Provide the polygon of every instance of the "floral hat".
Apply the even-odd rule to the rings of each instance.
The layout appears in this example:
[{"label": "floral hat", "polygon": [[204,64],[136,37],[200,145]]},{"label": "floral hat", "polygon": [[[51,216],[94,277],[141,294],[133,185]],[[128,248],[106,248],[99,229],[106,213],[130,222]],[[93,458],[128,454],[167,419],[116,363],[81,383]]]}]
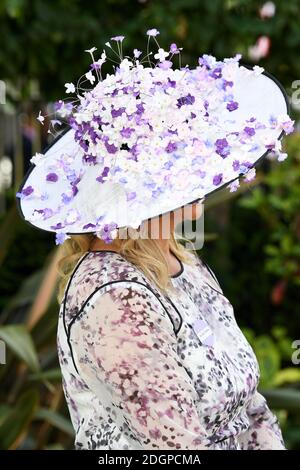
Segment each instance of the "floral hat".
[{"label": "floral hat", "polygon": [[[181,65],[181,48],[172,43],[167,51],[160,47],[157,40],[158,30],[152,29],[147,32],[148,42],[146,54],[134,48],[133,57],[123,56],[123,36],[113,37],[96,61],[95,56],[96,47],[86,51],[92,56],[91,69],[79,79],[76,86],[72,83],[65,84],[67,94],[74,95],[74,99],[59,100],[54,107],[55,112],[48,131],[55,135],[56,126],[68,125],[42,154],[38,153],[31,158],[31,165],[16,195],[21,216],[33,226],[56,233],[56,244],[61,243],[71,235],[91,232],[109,242],[121,227],[139,227],[142,221],[176,209],[194,201],[205,198],[210,193],[226,186],[231,191],[236,190],[242,179],[249,181],[255,177],[255,165],[264,156],[271,154],[280,161],[286,158],[287,154],[281,152],[281,137],[293,130],[286,93],[281,84],[261,67],[240,65],[241,54],[221,60],[206,54],[199,57],[197,66]],[[108,61],[108,50],[116,63],[113,73],[102,77],[103,64]],[[151,37],[158,49],[154,53],[148,49]],[[44,125],[45,116],[40,113],[37,119]]]}]

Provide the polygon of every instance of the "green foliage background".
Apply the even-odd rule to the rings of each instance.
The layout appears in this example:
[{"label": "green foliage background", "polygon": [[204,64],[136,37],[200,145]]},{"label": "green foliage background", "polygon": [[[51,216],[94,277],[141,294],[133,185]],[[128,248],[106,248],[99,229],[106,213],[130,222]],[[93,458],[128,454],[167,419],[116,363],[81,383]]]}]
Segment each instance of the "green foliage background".
[{"label": "green foliage background", "polygon": [[[254,44],[259,36],[266,35],[271,39],[270,55],[258,62],[280,80],[290,96],[292,92],[292,82],[300,77],[300,63],[297,59],[300,42],[300,5],[298,0],[276,1],[276,15],[263,21],[257,13],[263,2],[242,0],[171,0],[161,1],[113,0],[89,2],[81,0],[0,0],[0,29],[2,37],[0,52],[0,78],[9,84],[8,103],[18,114],[28,102],[36,116],[41,105],[64,96],[64,83],[75,81],[89,66],[89,56],[83,51],[95,45],[100,53],[104,44],[112,35],[123,34],[127,37],[124,43],[125,51],[131,54],[133,48],[145,49],[146,43],[145,30],[154,27],[160,30],[159,43],[166,48],[172,41],[184,48],[182,61],[191,65],[205,52],[220,58],[242,53],[244,62],[252,63],[247,57],[248,47]],[[256,352],[261,368],[261,389],[280,418],[285,440],[290,449],[300,449],[300,367],[292,363],[293,341],[299,339],[300,230],[300,138],[297,132],[284,140],[290,157],[280,164],[266,160],[260,167],[258,182],[230,195],[223,193],[209,200],[205,208],[206,243],[200,253],[216,273],[225,293],[234,306],[236,318]],[[62,392],[56,350],[56,327],[58,308],[54,294],[46,313],[31,330],[26,326],[30,309],[56,249],[52,235],[35,229],[21,221],[15,206],[14,187],[5,193],[7,211],[0,218],[0,336],[8,346],[6,365],[0,365],[0,449],[72,449],[73,433]],[[39,87],[40,95],[32,94],[33,83]]]}]

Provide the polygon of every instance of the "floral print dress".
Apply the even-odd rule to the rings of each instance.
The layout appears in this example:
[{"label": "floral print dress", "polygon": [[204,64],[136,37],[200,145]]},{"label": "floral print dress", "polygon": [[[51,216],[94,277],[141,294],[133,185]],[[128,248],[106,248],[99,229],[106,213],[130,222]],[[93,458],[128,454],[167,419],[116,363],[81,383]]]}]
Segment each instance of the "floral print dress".
[{"label": "floral print dress", "polygon": [[286,449],[276,415],[269,408],[265,399],[257,390],[259,379],[259,368],[255,354],[237,324],[232,306],[225,296],[213,272],[200,258],[190,252],[195,264],[181,263],[181,271],[170,278],[175,291],[163,296],[137,267],[116,252],[101,250],[86,252],[77,263],[65,291],[59,314],[57,341],[64,391],[75,433],[75,449],[212,450],[282,450]]}]

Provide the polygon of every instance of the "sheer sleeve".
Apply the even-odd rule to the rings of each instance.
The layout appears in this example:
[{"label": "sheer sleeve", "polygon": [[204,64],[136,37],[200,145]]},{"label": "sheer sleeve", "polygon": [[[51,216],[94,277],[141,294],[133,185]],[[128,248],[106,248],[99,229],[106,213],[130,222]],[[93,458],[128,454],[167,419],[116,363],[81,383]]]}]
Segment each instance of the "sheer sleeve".
[{"label": "sheer sleeve", "polygon": [[171,319],[165,309],[152,291],[145,286],[132,282],[127,284],[117,283],[110,286],[109,290],[96,292],[88,301],[81,315],[72,325],[70,339],[74,361],[81,377],[101,401],[106,400],[106,405],[109,409],[121,414],[123,419],[135,440],[139,441],[143,449],[208,449],[210,442],[206,433],[201,425],[197,411],[196,404],[198,397],[187,371],[181,363],[177,353],[177,340]]},{"label": "sheer sleeve", "polygon": [[242,450],[286,450],[277,416],[271,411],[267,404],[266,398],[257,391],[256,391],[248,407],[247,411],[250,423],[250,427],[244,432],[239,435],[238,439]]}]

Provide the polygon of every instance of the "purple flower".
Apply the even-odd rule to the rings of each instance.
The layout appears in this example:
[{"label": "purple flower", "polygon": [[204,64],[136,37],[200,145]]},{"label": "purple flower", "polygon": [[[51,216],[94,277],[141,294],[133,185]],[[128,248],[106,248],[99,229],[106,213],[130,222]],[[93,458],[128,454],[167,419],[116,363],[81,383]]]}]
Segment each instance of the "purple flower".
[{"label": "purple flower", "polygon": [[189,94],[185,96],[178,99],[177,102],[177,107],[180,108],[184,105],[189,105],[194,104],[195,100],[195,97],[193,96],[189,93]]},{"label": "purple flower", "polygon": [[102,229],[101,232],[101,237],[105,243],[111,243],[113,240],[112,233],[116,228],[117,230],[117,224],[115,223],[111,223],[109,224],[105,224]]},{"label": "purple flower", "polygon": [[104,168],[101,175],[96,178],[97,181],[103,183],[105,181],[104,178],[107,177],[108,174],[110,169],[109,167],[104,167]]},{"label": "purple flower", "polygon": [[158,198],[163,191],[159,186],[156,190],[152,191],[152,197],[154,198]]},{"label": "purple flower", "polygon": [[233,83],[232,81],[228,81],[224,79],[222,85],[222,89],[226,91],[226,88],[229,87],[233,87]]},{"label": "purple flower", "polygon": [[255,135],[255,129],[247,126],[247,127],[244,128],[244,132],[249,136],[251,136]]},{"label": "purple flower", "polygon": [[43,192],[45,193],[42,193],[41,198],[41,200],[47,200],[49,198],[49,194],[47,192]]},{"label": "purple flower", "polygon": [[249,169],[253,168],[253,164],[250,162],[244,161],[246,162],[244,162],[240,165],[239,169],[241,173],[245,173],[245,172],[249,171]]},{"label": "purple flower", "polygon": [[130,138],[132,133],[133,133],[135,129],[133,128],[127,127],[123,127],[123,128],[120,132],[121,136],[126,138]]},{"label": "purple flower", "polygon": [[55,182],[57,182],[58,178],[58,175],[57,174],[53,172],[54,173],[48,173],[46,176],[46,181]]},{"label": "purple flower", "polygon": [[101,61],[96,61],[94,62],[90,65],[90,68],[93,70],[100,70],[102,66],[103,65]]},{"label": "purple flower", "polygon": [[216,187],[217,185],[218,187],[219,183],[220,185],[223,179],[223,175],[221,172],[220,174],[216,174],[213,179],[213,183]]},{"label": "purple flower", "polygon": [[113,118],[121,116],[125,111],[125,107],[122,107],[118,109],[113,109],[111,110],[111,114]]},{"label": "purple flower", "polygon": [[51,208],[46,208],[44,209],[43,210],[43,218],[46,219],[53,216],[54,212]]},{"label": "purple flower", "polygon": [[62,201],[64,204],[68,204],[73,198],[73,194],[72,196],[68,196],[68,195],[64,193],[61,195]]},{"label": "purple flower", "polygon": [[197,170],[193,173],[195,174],[201,178],[204,178],[206,174],[206,172],[201,170]]},{"label": "purple flower", "polygon": [[178,132],[176,128],[176,130],[168,129],[168,132],[167,130],[168,134],[174,134],[178,135]]},{"label": "purple flower", "polygon": [[48,218],[53,216],[54,212],[51,208],[46,208],[44,209],[35,209],[34,212],[37,212],[43,215],[43,220],[47,219]]},{"label": "purple flower", "polygon": [[287,115],[287,119],[285,121],[281,121],[280,123],[280,127],[283,129],[286,134],[289,134],[293,132],[294,130],[294,122],[296,121],[292,121]]},{"label": "purple flower", "polygon": [[266,148],[269,150],[273,150],[275,147],[275,142],[268,144],[265,145],[265,149]]},{"label": "purple flower", "polygon": [[108,153],[113,154],[115,154],[118,150],[118,148],[113,144],[109,144],[106,140],[105,142],[105,146],[108,152]]},{"label": "purple flower", "polygon": [[217,139],[215,143],[216,149],[216,153],[220,155],[223,159],[224,158],[229,155],[230,151],[228,142],[227,142],[226,138],[222,138],[224,139]]},{"label": "purple flower", "polygon": [[215,68],[212,72],[211,71],[209,75],[216,79],[221,77],[222,75],[222,68],[220,67]]},{"label": "purple flower", "polygon": [[86,140],[80,139],[79,144],[85,152],[88,152],[89,148],[89,144],[85,141]]},{"label": "purple flower", "polygon": [[127,201],[129,201],[136,198],[136,192],[129,192],[131,193],[127,193]]},{"label": "purple flower", "polygon": [[236,171],[238,171],[240,167],[240,162],[238,160],[234,160],[232,166],[233,166],[233,170]]},{"label": "purple flower", "polygon": [[85,225],[81,228],[84,230],[90,228],[95,228],[96,226],[96,225],[92,223],[89,223]]},{"label": "purple flower", "polygon": [[21,195],[28,196],[34,192],[34,190],[32,186],[27,186],[27,187],[22,189],[21,193],[23,194]]},{"label": "purple flower", "polygon": [[199,57],[198,62],[200,66],[203,66],[207,68],[205,69],[210,69],[214,66],[216,61],[214,57],[210,55],[206,54],[203,54],[202,57]]},{"label": "purple flower", "polygon": [[170,161],[166,161],[168,162],[165,162],[163,166],[164,166],[165,169],[169,170],[173,165],[174,164]]},{"label": "purple flower", "polygon": [[166,152],[171,153],[177,150],[177,144],[173,142],[170,141],[166,147],[166,149],[165,147]]},{"label": "purple flower", "polygon": [[54,104],[54,110],[57,111],[61,109],[63,107],[64,103],[62,100],[58,100],[60,101],[56,101]]},{"label": "purple flower", "polygon": [[170,53],[175,54],[179,54],[180,52],[180,51],[175,43],[172,43],[170,46]]},{"label": "purple flower", "polygon": [[137,110],[136,113],[138,115],[140,115],[144,113],[145,109],[143,105],[143,103],[140,103],[136,105]]},{"label": "purple flower", "polygon": [[64,243],[64,242],[67,238],[71,238],[70,237],[66,235],[67,234],[60,232],[62,233],[57,233],[56,236],[55,241],[56,245],[58,245]]},{"label": "purple flower", "polygon": [[233,111],[237,109],[238,107],[238,102],[232,101],[230,101],[229,104],[228,102],[226,107],[229,111]]},{"label": "purple flower", "polygon": [[73,195],[73,197],[78,193],[78,189],[75,183],[73,182],[71,182],[71,186]]},{"label": "purple flower", "polygon": [[60,221],[59,223],[58,223],[49,227],[54,230],[59,230],[65,227],[64,226]]},{"label": "purple flower", "polygon": [[175,80],[171,80],[168,76],[168,80],[167,89],[168,87],[175,88],[176,86],[176,82]]},{"label": "purple flower", "polygon": [[97,161],[97,157],[93,155],[87,154],[85,154],[82,159],[83,163],[85,163],[89,164],[96,165]]}]

